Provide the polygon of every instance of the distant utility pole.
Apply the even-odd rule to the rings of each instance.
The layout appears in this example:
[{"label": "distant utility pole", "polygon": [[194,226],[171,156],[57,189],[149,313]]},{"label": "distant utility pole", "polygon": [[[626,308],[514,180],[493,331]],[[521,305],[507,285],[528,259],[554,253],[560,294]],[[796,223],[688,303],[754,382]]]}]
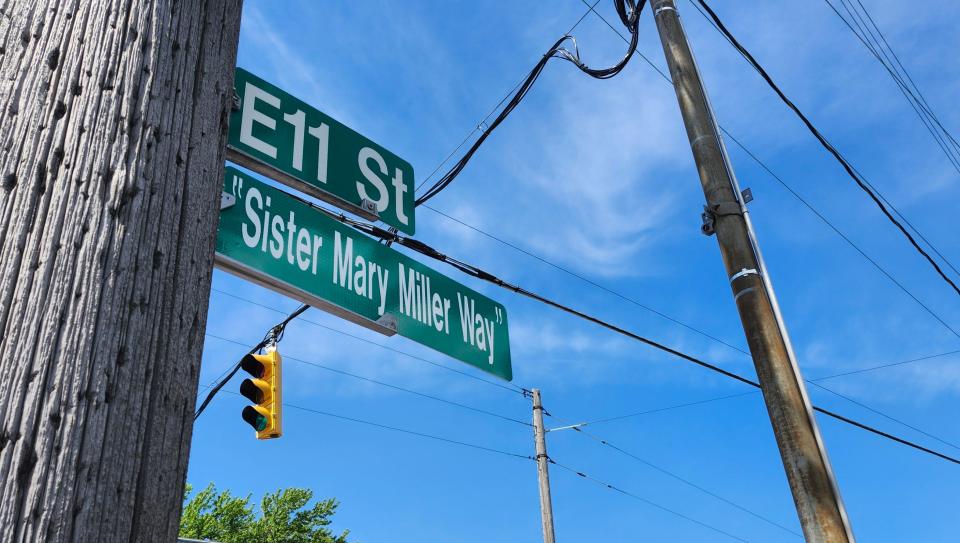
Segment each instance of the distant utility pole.
[{"label": "distant utility pole", "polygon": [[854,542],[846,514],[777,303],[752,227],[746,206],[720,136],[717,124],[673,0],[652,0],[652,8],[707,202],[704,215],[704,233],[716,235],[758,376],[805,537],[808,542]]},{"label": "distant utility pole", "polygon": [[0,4],[0,427],[0,542],[168,542],[176,539],[189,451],[211,278],[223,174],[227,116],[231,101],[242,0],[177,1],[173,0],[29,0]]},{"label": "distant utility pole", "polygon": [[546,433],[543,422],[543,409],[539,389],[532,389],[534,434],[536,445],[536,458],[538,474],[540,502],[544,543],[555,543],[552,507],[548,467],[549,459],[547,455],[545,437]]}]

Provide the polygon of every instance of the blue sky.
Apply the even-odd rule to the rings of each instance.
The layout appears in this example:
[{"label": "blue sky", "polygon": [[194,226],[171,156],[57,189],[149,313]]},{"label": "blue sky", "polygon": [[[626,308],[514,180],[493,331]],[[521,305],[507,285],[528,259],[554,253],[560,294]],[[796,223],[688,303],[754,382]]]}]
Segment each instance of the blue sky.
[{"label": "blue sky", "polygon": [[[703,199],[672,88],[637,56],[619,77],[597,82],[562,61],[552,60],[526,99],[485,144],[453,185],[431,202],[430,206],[742,349],[745,343],[715,241],[698,232]],[[244,6],[238,64],[312,104],[413,163],[419,184],[587,9],[580,1],[534,2],[248,2]],[[534,463],[294,409],[286,409],[283,439],[258,443],[239,415],[244,399],[223,393],[195,425],[188,480],[198,487],[212,481],[240,495],[296,485],[343,502],[333,525],[364,541],[537,541],[541,534]],[[960,260],[960,243],[955,233],[959,178],[887,75],[824,2],[767,3],[714,2],[717,12],[795,101],[868,178],[952,261]],[[740,184],[753,190],[752,215],[805,377],[813,378],[960,349],[960,340],[884,277],[728,140]],[[530,418],[529,399],[427,364],[421,358],[473,374],[474,369],[399,337],[386,338],[314,309],[289,326],[283,342],[285,401],[299,406],[522,454],[534,454],[531,428],[348,377],[297,361],[308,361],[523,420]],[[960,302],[714,29],[684,0],[678,5],[721,124],[951,326],[960,329]],[[434,268],[505,304],[509,313],[515,385],[541,388],[553,427],[747,392],[744,386],[432,262]],[[589,430],[652,464],[794,531],[800,530],[762,398],[754,394],[587,426]],[[819,420],[854,529],[861,541],[946,541],[960,530],[955,510],[958,467],[828,419]],[[421,207],[416,238],[517,283],[752,378],[750,358]],[[799,541],[798,537],[573,431],[548,434],[549,453],[556,460],[659,505],[750,541]],[[561,541],[729,541],[729,537],[556,468],[551,472],[557,535]],[[906,2],[871,0],[864,2],[948,129],[960,126],[954,103],[960,80],[959,4],[940,0],[917,10]],[[960,354],[824,381],[832,389],[953,444],[960,443],[956,420],[960,398]],[[200,383],[210,383],[246,351],[253,344],[283,315],[298,303],[217,270],[214,280]],[[625,45],[598,17],[588,14],[575,31],[585,62],[604,67],[621,58]],[[959,450],[812,386],[812,401],[956,456]],[[650,11],[643,13],[639,50],[661,68],[665,65]],[[270,478],[255,477],[250,466],[264,458],[276,463]],[[604,0],[596,8],[613,23],[617,16]]]}]

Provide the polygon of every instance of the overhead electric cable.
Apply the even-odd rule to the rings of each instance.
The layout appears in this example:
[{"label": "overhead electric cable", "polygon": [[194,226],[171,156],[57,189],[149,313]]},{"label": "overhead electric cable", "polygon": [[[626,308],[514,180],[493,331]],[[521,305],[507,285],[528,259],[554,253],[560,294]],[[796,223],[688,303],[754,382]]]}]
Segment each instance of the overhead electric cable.
[{"label": "overhead electric cable", "polygon": [[717,527],[694,518],[690,516],[623,489],[619,487],[586,474],[586,473],[560,463],[549,457],[548,459],[550,463],[562,469],[608,489],[634,499],[695,524],[735,540],[747,543],[749,541],[725,531]]},{"label": "overhead electric cable", "polygon": [[[420,241],[359,221],[325,210],[332,217],[375,237],[385,240],[390,240],[436,260],[446,263],[472,276],[535,300],[580,318],[688,361],[754,387],[761,388],[759,383],[688,354],[682,352],[581,311],[565,305],[514,284],[509,283],[482,269],[448,256]],[[856,423],[852,425],[881,436],[891,438],[897,442],[934,455],[954,463],[960,464],[959,460],[861,423]],[[814,406],[814,410],[842,421],[851,420],[834,412]]]},{"label": "overhead electric cable", "polygon": [[[821,381],[850,374],[907,364],[949,355],[960,353],[960,351],[951,351],[949,352],[882,365],[855,371],[842,373],[813,379],[804,379],[810,384],[856,405],[932,439],[956,449],[960,450],[960,446],[906,422],[891,416],[862,402],[840,393],[819,383]],[[581,422],[571,426],[571,428],[579,428],[609,422],[686,407],[695,406],[718,401],[748,396],[756,393],[756,391],[727,395],[674,405],[640,411]]]},{"label": "overhead electric cable", "polygon": [[834,157],[848,175],[870,198],[886,217],[904,236],[914,248],[918,252],[924,257],[942,279],[954,290],[956,294],[960,295],[960,287],[947,275],[936,261],[920,245],[903,224],[892,213],[902,214],[882,199],[875,187],[870,184],[823,135],[793,101],[788,98],[770,76],[749,51],[745,49],[726,27],[716,14],[704,0],[696,0],[704,9],[715,24],[716,28],[728,39],[735,48],[748,62],[788,108],[791,109],[823,147]]},{"label": "overhead electric cable", "polygon": [[884,68],[897,85],[898,88],[955,169],[960,173],[960,147],[943,125],[910,75],[863,4],[858,0],[858,4],[866,16],[866,21],[851,3],[841,0],[842,6],[849,16],[851,20],[844,16],[830,0],[824,1],[844,24]]},{"label": "overhead electric cable", "polygon": [[429,205],[423,207],[448,219],[530,257],[580,280],[587,284],[630,303],[664,319],[679,325],[704,337],[740,353],[749,356],[749,352],[713,335],[640,302],[636,299],[594,281],[585,276],[519,246],[478,228]]},{"label": "overhead electric cable", "polygon": [[[697,484],[673,472],[616,445],[606,439],[582,429],[581,425],[575,424],[566,427],[598,443],[670,477],[698,491],[733,507],[767,523],[783,531],[802,538],[802,534],[754,511]],[[565,421],[546,411],[545,413],[562,424],[566,424],[570,421]],[[552,429],[547,432],[557,431]]]},{"label": "overhead electric cable", "polygon": [[[452,439],[408,429],[384,424],[354,417],[347,416],[310,408],[286,402],[281,403],[285,408],[294,409],[350,422],[353,422],[377,428],[415,436],[483,451],[518,458],[530,460],[534,460],[533,456],[510,452],[504,450],[477,444]],[[242,396],[238,393],[227,390],[226,393],[236,396]]]},{"label": "overhead electric cable", "polygon": [[[531,423],[501,414],[443,398],[364,376],[329,366],[295,357],[285,353],[282,358],[286,361],[291,361],[359,380],[403,392],[423,398],[450,405],[466,410],[526,426],[532,426]],[[205,336],[243,347],[250,347],[245,343],[206,332]]]},{"label": "overhead electric cable", "polygon": [[[756,163],[825,224],[854,249],[876,269],[956,337],[960,338],[960,333],[949,324],[895,278],[875,260],[871,257],[794,189],[754,153],[724,127],[719,125],[720,130],[728,137]],[[664,82],[672,86],[673,82],[666,73],[641,52],[635,52],[653,69],[659,74]],[[600,13],[592,9],[590,10],[599,18],[623,41],[627,42],[626,38]],[[942,257],[936,249],[931,246],[935,253]],[[692,5],[700,11],[698,6],[691,1]],[[590,7],[586,0],[580,1]],[[708,17],[702,11],[703,17]],[[912,227],[909,222],[903,219]],[[923,236],[918,232],[924,240]]]},{"label": "overhead electric cable", "polygon": [[810,380],[805,380],[810,384],[845,400],[871,412],[910,429],[927,437],[958,450],[960,449],[957,445],[908,423],[893,417],[885,413],[825,386],[814,381]]},{"label": "overhead electric cable", "polygon": [[812,381],[822,381],[830,379],[880,370],[932,359],[951,355],[960,354],[960,350],[953,350],[951,351],[919,357],[897,362],[880,365],[864,368],[842,372],[816,378]]},{"label": "overhead electric cable", "polygon": [[[895,206],[873,185],[865,177],[857,168],[848,162],[853,171],[864,183],[870,190],[874,192],[879,199],[908,227],[932,250],[934,254],[938,256],[948,267],[952,269],[955,274],[960,274],[960,270],[957,269],[952,262],[943,255],[936,246],[934,246],[918,228],[912,224],[908,218]],[[703,9],[692,0],[690,0],[691,5],[727,40],[740,54],[747,61],[752,64],[752,59],[738,49],[739,44],[734,42],[717,24],[713,19],[705,13]],[[850,11],[845,0],[841,0],[849,13]],[[952,137],[944,128],[945,133],[952,139]],[[953,140],[954,146],[958,145],[955,139]],[[933,128],[925,123],[929,130]],[[919,115],[921,112],[915,109]],[[960,151],[960,145],[956,148]],[[871,47],[865,43],[869,49]],[[903,88],[900,89],[903,93]],[[943,128],[941,123],[940,127]]]}]

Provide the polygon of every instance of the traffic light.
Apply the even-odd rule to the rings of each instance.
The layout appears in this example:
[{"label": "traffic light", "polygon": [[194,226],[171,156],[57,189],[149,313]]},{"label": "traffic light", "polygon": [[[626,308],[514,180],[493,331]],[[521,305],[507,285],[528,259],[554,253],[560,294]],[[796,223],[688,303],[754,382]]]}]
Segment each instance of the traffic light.
[{"label": "traffic light", "polygon": [[257,439],[279,438],[282,434],[281,405],[282,400],[281,389],[282,384],[281,373],[281,358],[279,352],[274,347],[270,347],[265,354],[247,354],[241,361],[241,368],[254,377],[246,379],[241,383],[240,393],[256,405],[245,407],[242,412],[242,418],[255,429]]}]

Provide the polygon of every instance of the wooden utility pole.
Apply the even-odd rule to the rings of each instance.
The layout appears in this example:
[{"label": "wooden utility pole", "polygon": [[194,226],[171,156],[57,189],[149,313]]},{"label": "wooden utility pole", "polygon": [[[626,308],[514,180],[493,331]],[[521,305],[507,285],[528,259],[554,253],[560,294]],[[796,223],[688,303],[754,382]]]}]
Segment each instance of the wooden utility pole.
[{"label": "wooden utility pole", "polygon": [[0,346],[0,542],[175,541],[188,459],[213,260],[224,159],[224,148],[241,14],[241,0],[34,0],[0,2]]},{"label": "wooden utility pole", "polygon": [[651,4],[707,203],[704,215],[704,231],[709,234],[715,233],[756,369],[804,534],[808,542],[850,542],[854,540],[846,514],[777,303],[752,227],[746,207],[720,136],[717,124],[673,0],[653,0]]},{"label": "wooden utility pole", "polygon": [[545,432],[543,421],[543,409],[539,389],[533,388],[532,393],[533,405],[533,419],[538,477],[542,526],[544,543],[555,543],[552,506],[548,467],[549,459],[546,451]]}]

